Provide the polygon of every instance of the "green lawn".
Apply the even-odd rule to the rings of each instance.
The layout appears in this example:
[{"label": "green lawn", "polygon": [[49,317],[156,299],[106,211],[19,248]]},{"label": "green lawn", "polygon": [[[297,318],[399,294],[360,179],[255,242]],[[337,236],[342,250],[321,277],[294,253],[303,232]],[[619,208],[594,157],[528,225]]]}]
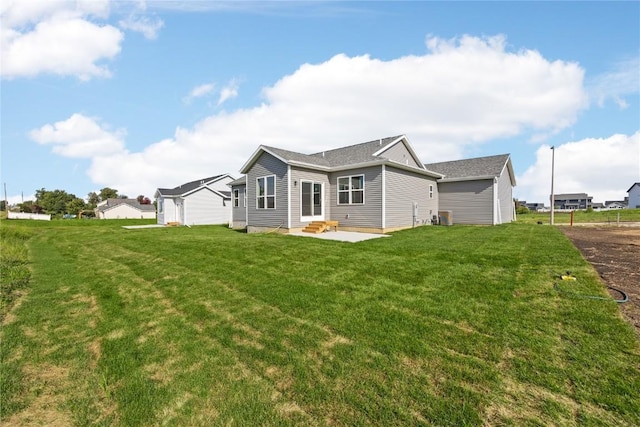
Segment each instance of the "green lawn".
[{"label": "green lawn", "polygon": [[1,221],[3,248],[14,247],[2,259],[3,281],[14,268],[30,269],[30,280],[6,286],[20,298],[6,298],[2,332],[1,423],[7,425],[168,425],[173,426],[252,425],[436,425],[441,426],[492,425],[640,426],[640,346],[631,327],[622,320],[615,302],[574,297],[556,292],[553,285],[558,275],[570,269],[577,281],[561,283],[564,288],[582,294],[608,296],[596,273],[558,229],[526,223],[489,227],[423,227],[356,244],[274,234],[245,234],[217,226],[124,230],[114,222],[88,227],[58,220],[45,225],[24,221]]}]

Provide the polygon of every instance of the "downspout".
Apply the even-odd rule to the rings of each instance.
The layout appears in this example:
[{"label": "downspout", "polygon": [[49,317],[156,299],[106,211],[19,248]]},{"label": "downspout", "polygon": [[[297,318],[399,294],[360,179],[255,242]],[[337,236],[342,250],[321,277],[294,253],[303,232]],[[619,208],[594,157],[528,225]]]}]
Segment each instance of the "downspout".
[{"label": "downspout", "polygon": [[493,209],[494,213],[493,214],[493,225],[495,225],[499,224],[500,214],[499,198],[498,191],[498,181],[497,177],[494,177],[493,188],[493,198],[494,196]]},{"label": "downspout", "polygon": [[287,164],[287,220],[287,229],[290,230],[291,228],[291,190],[292,192],[291,185],[291,166]]},{"label": "downspout", "polygon": [[386,227],[386,165],[383,164],[382,167],[382,202],[381,223],[382,227],[382,231],[384,232]]},{"label": "downspout", "polygon": [[188,224],[187,223],[187,219],[186,200],[183,198],[181,198],[181,213],[183,224],[184,225]]},{"label": "downspout", "polygon": [[243,202],[245,210],[245,228],[248,229],[249,224],[249,220],[248,211],[249,211],[248,207],[249,203],[248,196],[248,183],[249,181],[247,176],[245,174],[245,184],[243,198]]}]

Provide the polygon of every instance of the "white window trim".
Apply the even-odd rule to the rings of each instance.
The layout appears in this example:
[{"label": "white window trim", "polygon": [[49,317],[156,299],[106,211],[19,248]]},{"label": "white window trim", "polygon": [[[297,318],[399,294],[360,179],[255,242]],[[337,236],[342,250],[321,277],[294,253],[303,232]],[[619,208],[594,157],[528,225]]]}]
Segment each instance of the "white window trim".
[{"label": "white window trim", "polygon": [[[364,174],[356,174],[358,175],[341,176],[337,177],[336,186],[336,192],[337,190],[336,199],[337,205],[365,205],[365,187],[366,187]],[[358,189],[354,190],[351,186],[352,182],[352,178],[356,178],[358,177],[362,177],[362,189]],[[352,203],[352,197],[353,191],[362,191],[362,203]],[[340,179],[344,179],[342,178],[347,178],[349,183],[349,189],[345,191],[340,191]],[[345,192],[349,195],[349,199],[348,203],[340,203],[340,193],[345,193]]]},{"label": "white window trim", "polygon": [[[308,179],[301,179],[299,189],[300,211],[300,215],[301,221],[322,220],[324,219],[325,212],[325,208],[324,197],[325,187],[324,183],[320,181],[316,181]],[[321,204],[321,212],[318,216],[313,213],[313,205],[312,208],[312,215],[308,216],[303,215],[302,211],[303,207],[302,202],[302,182],[312,183],[312,198],[313,196],[313,188],[314,184],[320,184],[321,188],[320,190]]]},{"label": "white window trim", "polygon": [[434,188],[433,184],[429,184],[429,199],[433,199],[434,197]]},{"label": "white window trim", "polygon": [[234,189],[233,192],[233,207],[240,207],[239,198],[239,193],[240,193],[239,189]]},{"label": "white window trim", "polygon": [[[271,175],[262,176],[256,178],[256,204],[255,206],[256,210],[276,210],[276,183],[277,183],[275,174]],[[273,196],[269,195],[268,192],[267,179],[273,177],[274,186],[273,187]],[[258,183],[260,179],[264,180],[265,195],[260,197],[259,193],[259,185]],[[268,197],[273,197],[273,208],[269,208],[267,203]],[[265,201],[263,209],[259,207],[259,203],[258,200],[263,196]]]}]

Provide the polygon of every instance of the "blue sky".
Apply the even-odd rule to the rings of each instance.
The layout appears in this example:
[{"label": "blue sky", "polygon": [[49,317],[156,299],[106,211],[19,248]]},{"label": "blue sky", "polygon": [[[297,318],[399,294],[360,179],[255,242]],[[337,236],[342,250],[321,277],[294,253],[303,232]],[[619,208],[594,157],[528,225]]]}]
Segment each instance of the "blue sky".
[{"label": "blue sky", "polygon": [[240,168],[260,144],[310,153],[405,133],[424,163],[510,153],[518,182],[513,195],[520,200],[548,203],[551,177],[551,146],[555,147],[555,193],[586,192],[597,202],[624,199],[627,189],[640,179],[640,2],[346,2],[72,1],[5,1],[1,4],[1,173],[10,203],[31,199],[38,188],[61,189],[80,197],[109,186],[130,197],[154,195],[154,190],[225,172],[238,177]]}]

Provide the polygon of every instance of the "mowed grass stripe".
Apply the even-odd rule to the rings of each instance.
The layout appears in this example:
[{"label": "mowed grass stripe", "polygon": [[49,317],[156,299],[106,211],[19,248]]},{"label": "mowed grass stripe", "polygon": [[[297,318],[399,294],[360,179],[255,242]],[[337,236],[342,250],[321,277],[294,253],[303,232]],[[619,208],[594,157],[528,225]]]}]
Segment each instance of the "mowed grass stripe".
[{"label": "mowed grass stripe", "polygon": [[[94,271],[83,270],[83,266],[91,257],[75,253],[73,265],[60,261],[55,255],[56,247],[65,251],[66,240],[56,237],[55,247],[49,246],[47,254],[40,254],[43,260],[54,258],[50,268],[43,270],[50,288],[40,296],[52,307],[58,307],[51,319],[34,318],[34,326],[27,327],[27,336],[46,337],[45,341],[38,342],[35,347],[43,352],[35,359],[51,359],[61,365],[77,359],[86,363],[77,363],[74,370],[59,379],[61,384],[67,384],[69,378],[93,378],[83,392],[75,393],[72,387],[56,386],[56,394],[72,395],[65,405],[56,404],[54,408],[48,408],[53,419],[74,418],[81,424],[105,421],[116,421],[126,425],[151,423],[158,416],[166,421],[166,408],[171,406],[169,396],[165,396],[169,387],[157,387],[163,380],[149,370],[158,360],[171,361],[171,355],[167,354],[176,343],[172,338],[193,342],[188,326],[174,316],[162,316],[163,309],[152,313],[137,309],[146,306],[166,308],[148,298],[128,307],[135,299],[120,296],[118,291],[135,290],[142,282],[118,268],[110,268],[108,259],[102,259],[91,267]],[[179,364],[175,372],[185,369],[192,372],[192,386],[202,382],[199,378],[208,378],[208,383],[201,386],[202,395],[211,405],[196,405],[197,419],[210,411],[199,411],[209,406],[216,410],[200,421],[212,420],[223,414],[226,406],[232,408],[226,417],[241,421],[245,415],[237,412],[237,405],[244,400],[243,393],[255,387],[243,368],[221,347],[200,344],[193,349],[202,349],[201,353],[185,352],[179,348],[179,354],[192,354],[200,365],[208,359],[214,360],[215,371],[206,376],[208,369]],[[76,322],[73,316],[78,310],[68,308],[71,302],[95,299],[83,293],[98,292],[99,310],[89,310],[88,313],[100,312],[97,329],[105,328],[101,333],[89,336],[83,333],[84,326],[96,320]],[[262,410],[254,410],[258,418],[248,414],[248,421],[267,421],[273,400],[270,393],[263,391],[254,394],[263,397]],[[140,338],[146,336],[139,330],[157,323],[159,331],[163,321],[173,327],[156,337],[156,342],[149,340],[143,343]],[[109,412],[114,416],[102,419],[95,403],[100,401],[100,395],[111,401]],[[51,363],[38,363],[39,368],[28,366],[32,376],[47,377],[46,373],[51,370]],[[94,275],[101,278],[100,284],[93,283],[91,288],[86,288],[87,278]],[[108,275],[94,269],[96,265],[107,265]],[[95,372],[83,368],[95,366],[96,353],[100,358]],[[121,283],[136,284],[128,289],[120,289]],[[26,422],[33,421],[26,412],[20,420]],[[68,325],[78,325],[78,330],[73,334]],[[78,407],[89,407],[79,413],[74,410]],[[39,285],[42,279],[38,274],[35,280]],[[223,377],[224,388],[217,383]],[[74,350],[74,355],[68,355],[67,350]],[[179,402],[185,400],[183,395],[178,397]],[[194,393],[195,387],[189,387],[190,393]],[[96,352],[96,340],[100,345]],[[114,403],[119,405],[116,409],[112,408]],[[215,390],[223,393],[216,396]]]},{"label": "mowed grass stripe", "polygon": [[[188,284],[179,279],[188,275],[189,270],[171,264],[172,276],[157,279],[156,285],[163,288],[172,300],[191,305],[186,311],[194,314],[193,321],[221,339],[226,347],[235,349],[240,357],[244,357],[247,363],[252,363],[256,373],[272,380],[280,393],[293,395],[315,397],[305,406],[319,418],[330,414],[334,409],[324,407],[325,402],[332,400],[333,391],[325,388],[329,376],[335,376],[334,371],[355,371],[361,362],[355,359],[351,368],[347,366],[328,366],[335,358],[333,351],[336,346],[348,346],[355,345],[348,339],[334,333],[322,324],[286,314],[276,307],[265,303],[207,276],[196,279],[192,273]],[[144,256],[133,257],[129,254],[121,254],[122,262],[143,266],[153,261],[155,265],[166,265],[170,261],[158,259],[155,255],[146,260]],[[360,387],[365,399],[368,392],[382,386],[371,387],[365,380],[366,376],[355,376],[351,387]],[[358,351],[366,353],[363,359],[375,359],[381,356],[363,347]],[[303,376],[308,385],[295,383],[295,375]],[[145,268],[146,276],[153,277],[153,267]],[[367,400],[379,400],[379,393],[374,393]],[[371,402],[364,401],[361,405],[372,406]],[[393,413],[402,412],[401,408],[392,409]],[[390,400],[388,406],[398,405]],[[105,253],[115,253],[107,248]],[[413,414],[407,414],[409,421]],[[344,388],[342,382],[339,387]]]},{"label": "mowed grass stripe", "polygon": [[[246,235],[220,227],[127,230],[111,227],[39,227],[31,245],[36,280],[28,296],[13,314],[15,320],[1,332],[11,340],[8,356],[22,374],[23,389],[12,398],[12,421],[24,421],[29,410],[48,408],[39,396],[46,395],[69,424],[144,425],[165,423],[169,425],[373,425],[550,425],[635,425],[640,417],[636,403],[639,397],[638,344],[631,329],[622,322],[615,303],[569,298],[553,290],[554,275],[570,269],[580,279],[575,285],[580,292],[605,295],[597,275],[554,227],[512,225],[496,227],[427,227],[395,233],[393,237],[352,244],[276,235]],[[48,389],[36,388],[37,377],[47,378]],[[57,382],[47,372],[61,376]]]}]

